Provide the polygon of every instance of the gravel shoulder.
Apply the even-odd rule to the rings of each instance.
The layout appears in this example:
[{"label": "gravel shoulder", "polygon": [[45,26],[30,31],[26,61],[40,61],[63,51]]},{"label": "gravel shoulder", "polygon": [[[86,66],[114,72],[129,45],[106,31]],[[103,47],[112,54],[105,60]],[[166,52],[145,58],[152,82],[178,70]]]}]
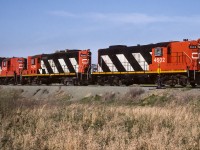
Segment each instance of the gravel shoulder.
[{"label": "gravel shoulder", "polygon": [[[1,86],[1,90],[6,91],[18,90],[20,93],[22,97],[32,99],[39,100],[50,99],[48,100],[55,99],[68,98],[71,100],[79,100],[83,98],[97,95],[102,96],[106,95],[111,93],[116,95],[117,97],[123,95],[131,90],[132,89],[137,88],[139,87],[124,87],[104,86],[59,86],[53,85],[55,86]],[[148,90],[146,87],[145,90]]]},{"label": "gravel shoulder", "polygon": [[95,96],[104,96],[112,94],[113,95],[118,98],[125,98],[136,91],[136,90],[141,89],[144,91],[141,95],[142,99],[143,98],[153,95],[157,95],[159,96],[166,95],[164,96],[172,95],[177,99],[185,99],[196,98],[200,98],[200,89],[198,88],[193,89],[191,88],[182,88],[162,89],[158,89],[150,87],[127,87],[105,86],[63,86],[56,85],[52,86],[0,86],[1,93],[8,93],[14,90],[14,91],[18,91],[20,95],[20,97],[27,99],[40,100],[48,100],[63,99],[76,100],[80,100],[84,98]]}]

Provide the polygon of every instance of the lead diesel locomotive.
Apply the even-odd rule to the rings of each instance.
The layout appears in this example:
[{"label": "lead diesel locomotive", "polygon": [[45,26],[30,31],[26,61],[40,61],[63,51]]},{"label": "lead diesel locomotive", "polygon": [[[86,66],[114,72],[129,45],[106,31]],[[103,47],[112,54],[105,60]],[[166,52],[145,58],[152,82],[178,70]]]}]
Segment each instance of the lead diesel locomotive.
[{"label": "lead diesel locomotive", "polygon": [[115,85],[148,84],[168,85],[172,86],[178,85],[185,86],[189,84],[194,87],[200,84],[200,39],[188,41],[187,39],[182,41],[175,41],[152,44],[145,45],[129,46],[129,47],[122,45],[111,46],[108,48],[98,50],[98,61],[97,65],[91,64],[91,54],[90,50],[64,50],[49,54],[42,54],[33,56],[29,56],[26,58],[18,57],[8,58],[0,57],[0,84],[30,84],[44,84],[61,83],[65,85],[86,85],[90,84],[109,85]]}]

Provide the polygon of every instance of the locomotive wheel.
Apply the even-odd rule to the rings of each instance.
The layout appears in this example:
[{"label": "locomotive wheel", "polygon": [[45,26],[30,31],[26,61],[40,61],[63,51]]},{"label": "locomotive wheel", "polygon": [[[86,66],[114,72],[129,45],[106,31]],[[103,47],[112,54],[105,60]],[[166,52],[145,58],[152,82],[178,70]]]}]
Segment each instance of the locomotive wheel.
[{"label": "locomotive wheel", "polygon": [[115,83],[114,79],[115,81],[114,77],[109,77],[108,79],[108,83],[110,86],[114,86],[115,84]]},{"label": "locomotive wheel", "polygon": [[118,79],[117,82],[116,80],[114,84],[117,86],[121,86],[122,85],[122,81]]},{"label": "locomotive wheel", "polygon": [[82,81],[78,81],[78,85],[81,85],[81,87],[84,83]]},{"label": "locomotive wheel", "polygon": [[169,82],[170,87],[175,87],[176,83],[177,85],[177,80],[175,76],[173,74],[170,78],[168,84]]},{"label": "locomotive wheel", "polygon": [[118,82],[118,86],[122,86],[122,81],[120,79]]},{"label": "locomotive wheel", "polygon": [[182,87],[186,87],[187,85],[187,81],[182,81],[181,79],[180,84]]},{"label": "locomotive wheel", "polygon": [[73,82],[71,81],[67,81],[66,87],[67,86],[73,85]]},{"label": "locomotive wheel", "polygon": [[191,82],[190,83],[190,84],[193,88],[196,87],[196,83],[193,81]]},{"label": "locomotive wheel", "polygon": [[73,84],[74,86],[78,86],[79,84],[78,80],[77,79],[73,79]]},{"label": "locomotive wheel", "polygon": [[0,81],[0,85],[4,85],[4,79],[3,79],[1,80]]},{"label": "locomotive wheel", "polygon": [[175,84],[171,84],[170,87],[175,87]]},{"label": "locomotive wheel", "polygon": [[28,85],[32,85],[32,81],[30,77],[28,80]]},{"label": "locomotive wheel", "polygon": [[175,87],[176,83],[176,80],[172,79],[170,82],[170,87]]},{"label": "locomotive wheel", "polygon": [[24,79],[23,81],[22,79],[20,82],[21,85],[24,85],[25,83]]},{"label": "locomotive wheel", "polygon": [[36,83],[38,84],[36,85],[42,85],[42,81],[40,80],[39,79]]},{"label": "locomotive wheel", "polygon": [[8,83],[9,84],[16,85],[14,78],[13,78],[9,80]]},{"label": "locomotive wheel", "polygon": [[114,85],[113,81],[109,81],[109,85],[111,86],[115,86]]},{"label": "locomotive wheel", "polygon": [[120,86],[122,85],[122,81],[117,77],[113,80],[113,85]]},{"label": "locomotive wheel", "polygon": [[48,82],[47,81],[46,86],[50,86],[51,84],[52,83]]},{"label": "locomotive wheel", "polygon": [[98,85],[103,86],[106,84],[103,82],[102,83],[98,83]]},{"label": "locomotive wheel", "polygon": [[130,86],[131,84],[128,82],[125,83],[126,86]]},{"label": "locomotive wheel", "polygon": [[97,85],[104,86],[105,85],[104,81],[100,82],[97,82]]},{"label": "locomotive wheel", "polygon": [[78,80],[76,79],[71,80],[73,79],[70,78],[64,78],[61,82],[63,85],[68,86],[73,85],[73,80]]},{"label": "locomotive wheel", "polygon": [[83,80],[81,83],[82,86],[88,86],[89,85],[88,82]]},{"label": "locomotive wheel", "polygon": [[102,78],[98,78],[97,83],[97,85],[104,86],[105,84],[104,80]]},{"label": "locomotive wheel", "polygon": [[186,87],[188,85],[186,84],[179,84],[183,87]]},{"label": "locomotive wheel", "polygon": [[63,83],[66,87],[67,86],[70,84],[66,81],[63,81]]},{"label": "locomotive wheel", "polygon": [[8,85],[8,79],[4,79],[3,81],[3,85]]},{"label": "locomotive wheel", "polygon": [[33,82],[28,82],[28,86],[29,84],[31,87],[32,83]]},{"label": "locomotive wheel", "polygon": [[176,84],[173,80],[170,84],[170,87],[175,87]]}]

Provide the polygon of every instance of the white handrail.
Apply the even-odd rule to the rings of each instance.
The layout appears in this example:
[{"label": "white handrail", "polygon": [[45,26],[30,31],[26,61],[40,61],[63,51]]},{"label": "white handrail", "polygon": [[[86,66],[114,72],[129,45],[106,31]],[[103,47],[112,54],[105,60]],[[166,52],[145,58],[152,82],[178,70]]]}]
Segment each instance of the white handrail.
[{"label": "white handrail", "polygon": [[191,63],[190,62],[189,67],[192,63],[192,59],[187,55],[188,54],[183,51],[184,54],[190,59]]}]

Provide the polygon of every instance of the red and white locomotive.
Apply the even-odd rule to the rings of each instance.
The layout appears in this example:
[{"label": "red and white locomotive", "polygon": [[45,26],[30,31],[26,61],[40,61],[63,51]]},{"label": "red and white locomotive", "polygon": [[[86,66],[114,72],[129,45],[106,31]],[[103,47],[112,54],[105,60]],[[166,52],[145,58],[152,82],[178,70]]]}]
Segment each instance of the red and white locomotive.
[{"label": "red and white locomotive", "polygon": [[44,54],[32,56],[28,56],[27,58],[20,58],[16,57],[10,58],[0,58],[0,84],[41,84],[62,83],[66,85],[79,85],[96,84],[103,85],[107,84],[112,85],[120,85],[124,84],[127,85],[145,83],[153,83],[158,82],[163,85],[166,84],[174,87],[177,84],[184,86],[188,84],[195,86],[200,83],[200,39],[196,40],[191,40],[175,41],[152,44],[144,45],[130,46],[118,45],[103,49],[98,49],[98,59],[97,68],[94,68],[91,62],[91,54],[90,50],[65,50],[50,54]]}]

